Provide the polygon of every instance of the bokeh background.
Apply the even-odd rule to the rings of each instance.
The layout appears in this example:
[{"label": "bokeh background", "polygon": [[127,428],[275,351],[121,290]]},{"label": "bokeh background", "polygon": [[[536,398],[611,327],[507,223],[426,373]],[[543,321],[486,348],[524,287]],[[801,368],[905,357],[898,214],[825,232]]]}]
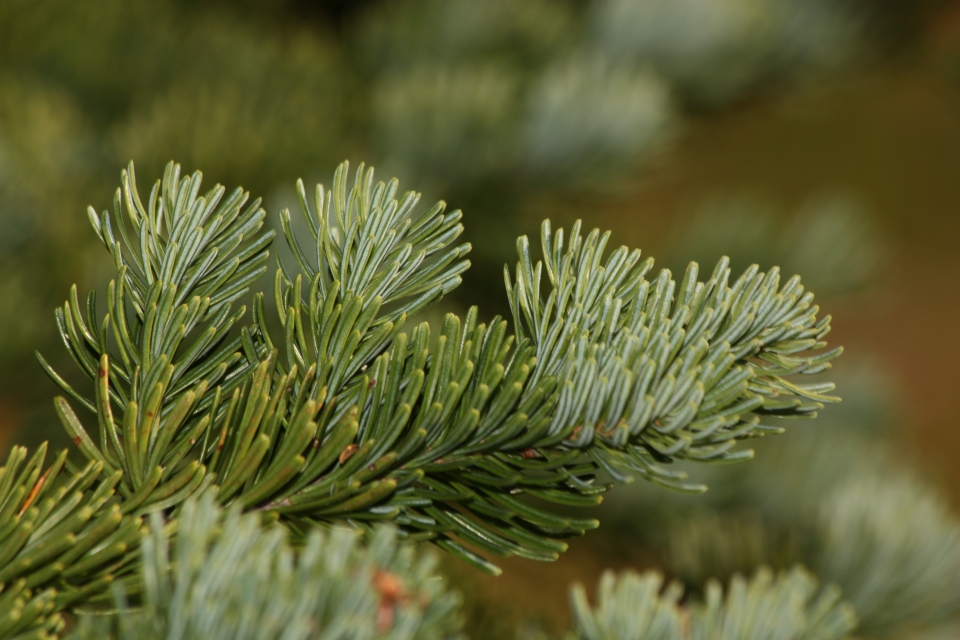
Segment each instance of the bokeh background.
[{"label": "bokeh background", "polygon": [[[60,370],[69,370],[52,315],[74,282],[83,290],[103,286],[112,265],[87,228],[85,208],[110,209],[122,166],[134,159],[141,184],[150,185],[170,158],[227,186],[240,184],[264,199],[270,214],[295,202],[294,181],[327,181],[342,158],[375,165],[379,174],[464,211],[474,266],[441,311],[479,304],[484,319],[506,310],[501,274],[519,233],[536,233],[541,219],[613,229],[613,243],[639,247],[669,269],[730,255],[738,269],[755,262],[800,274],[835,321],[831,341],[847,348],[831,375],[846,401],[773,442],[762,441],[755,464],[694,472],[714,488],[705,496],[679,499],[663,490],[632,485],[611,495],[600,516],[604,525],[551,566],[507,561],[505,576],[490,580],[448,563],[450,577],[466,594],[474,638],[560,630],[566,623],[566,587],[572,579],[593,584],[604,567],[657,567],[692,585],[765,563],[807,562],[840,583],[879,636],[899,628],[896,611],[836,566],[807,551],[807,541],[843,525],[838,516],[861,504],[878,531],[902,528],[918,517],[952,531],[960,498],[960,426],[958,410],[960,219],[960,1],[934,0],[276,0],[198,3],[184,0],[0,0],[0,449],[50,439],[66,445],[49,401],[55,391],[32,355],[37,348]],[[939,601],[917,592],[937,622],[960,609],[960,577],[938,582]],[[941,552],[935,534],[907,532],[905,567]]]}]

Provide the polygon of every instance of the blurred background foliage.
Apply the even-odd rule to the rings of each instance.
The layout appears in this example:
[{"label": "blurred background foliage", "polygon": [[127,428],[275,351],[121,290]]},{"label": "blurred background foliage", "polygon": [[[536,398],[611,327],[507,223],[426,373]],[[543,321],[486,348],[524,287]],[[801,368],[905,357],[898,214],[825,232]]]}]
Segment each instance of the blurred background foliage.
[{"label": "blurred background foliage", "polygon": [[34,348],[58,358],[52,311],[73,284],[99,286],[108,265],[86,227],[85,207],[109,208],[120,167],[133,158],[142,177],[157,176],[171,157],[212,181],[242,186],[265,198],[270,212],[292,203],[295,179],[326,180],[337,162],[351,157],[464,210],[474,266],[446,306],[456,309],[478,301],[487,318],[506,309],[500,270],[513,259],[515,235],[534,231],[542,217],[613,228],[614,240],[642,248],[672,270],[730,255],[736,268],[779,264],[787,274],[799,273],[837,317],[835,342],[849,347],[835,374],[844,403],[785,435],[760,442],[755,463],[700,471],[712,490],[690,498],[638,483],[612,493],[600,516],[605,526],[553,566],[507,563],[507,574],[496,583],[451,564],[448,569],[465,593],[474,638],[555,631],[566,623],[559,611],[569,579],[593,581],[605,566],[659,567],[695,590],[708,578],[801,562],[844,589],[869,635],[899,637],[940,628],[960,610],[960,557],[955,507],[960,501],[955,395],[959,308],[954,279],[960,207],[955,174],[960,160],[960,3],[941,0],[366,0],[360,1],[0,0],[0,439],[30,443],[60,435],[49,409],[50,388],[32,357]]}]

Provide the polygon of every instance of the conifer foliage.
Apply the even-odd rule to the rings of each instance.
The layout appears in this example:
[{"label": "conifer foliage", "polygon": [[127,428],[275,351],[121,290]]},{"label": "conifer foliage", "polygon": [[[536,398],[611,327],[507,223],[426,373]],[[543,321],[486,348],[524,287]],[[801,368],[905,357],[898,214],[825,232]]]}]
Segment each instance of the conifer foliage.
[{"label": "conifer foliage", "polygon": [[282,527],[263,527],[255,513],[242,514],[237,505],[224,514],[210,491],[185,502],[176,543],[172,543],[158,511],[151,514],[151,534],[144,539],[141,573],[144,607],[130,611],[122,591],[116,592],[117,615],[84,616],[70,639],[79,640],[113,637],[132,640],[177,637],[231,639],[281,637],[289,640],[315,638],[388,638],[392,640],[452,638],[460,624],[456,614],[457,596],[443,591],[443,584],[432,575],[433,557],[415,557],[411,546],[398,546],[391,529],[381,528],[367,546],[360,546],[357,534],[346,529],[312,531],[299,553],[289,545]]},{"label": "conifer foliage", "polygon": [[[549,562],[566,549],[565,540],[599,524],[550,507],[598,505],[608,477],[624,481],[636,477],[690,492],[704,489],[664,466],[674,460],[735,462],[753,454],[735,448],[739,440],[781,431],[763,424],[765,416],[809,418],[833,398],[831,383],[800,383],[795,376],[822,372],[841,351],[825,349],[829,324],[799,280],[753,267],[735,278],[724,258],[704,280],[694,262],[678,280],[625,246],[607,253],[609,234],[542,227],[540,259],[534,257],[527,237],[518,239],[518,264],[504,273],[513,319],[481,322],[478,309],[445,317],[438,334],[412,317],[459,285],[471,246],[459,243],[462,215],[441,202],[422,212],[416,192],[401,193],[397,180],[375,183],[373,170],[361,165],[352,181],[346,163],[336,171],[331,188],[297,186],[305,235],[297,238],[292,213],[281,211],[279,222],[294,259],[277,265],[272,295],[253,294],[250,314],[239,303],[266,270],[273,233],[264,229],[265,211],[241,189],[201,191],[201,173],[186,175],[172,162],[144,199],[131,164],[123,174],[112,212],[89,210],[89,221],[117,268],[102,312],[92,291],[82,300],[75,286],[55,317],[64,343],[91,388],[76,390],[39,355],[41,364],[66,395],[55,399],[55,410],[86,462],[74,465],[63,451],[45,468],[45,446],[32,455],[16,447],[0,475],[0,636],[44,637],[60,630],[65,607],[142,597],[143,615],[124,615],[105,626],[120,637],[189,628],[194,635],[216,627],[213,610],[200,611],[187,600],[214,592],[224,611],[247,611],[258,581],[341,580],[343,570],[316,561],[322,547],[346,563],[372,567],[353,539],[317,531],[344,524],[369,534],[372,558],[387,567],[394,552],[375,524],[391,522],[400,541],[429,541],[483,570],[500,572],[490,557],[516,556]],[[383,637],[431,637],[430,624],[451,634],[456,625],[427,613],[422,619],[379,612]],[[250,637],[301,637],[281,598],[262,605],[263,618],[250,621]],[[349,614],[322,592],[298,594],[297,614],[331,628]],[[426,573],[406,559],[402,584],[419,584]],[[289,634],[253,631],[280,617],[291,625]],[[371,612],[368,594],[341,605]],[[758,590],[792,589],[764,578]],[[720,616],[712,594],[704,616]],[[240,582],[254,591],[236,590],[218,581]],[[172,566],[164,558],[170,545],[178,545]],[[227,568],[228,557],[251,566]]]},{"label": "conifer foliage", "polygon": [[642,574],[627,572],[619,576],[607,571],[601,580],[596,607],[589,606],[583,586],[577,585],[572,589],[572,603],[577,626],[583,640],[744,640],[839,640],[848,636],[857,624],[853,607],[842,602],[840,592],[836,587],[820,588],[810,574],[799,567],[777,576],[764,567],[749,581],[739,575],[733,578],[725,598],[721,586],[714,581],[708,582],[705,602],[684,609],[677,603],[683,594],[679,585],[672,584],[663,589],[663,577],[653,571]]}]

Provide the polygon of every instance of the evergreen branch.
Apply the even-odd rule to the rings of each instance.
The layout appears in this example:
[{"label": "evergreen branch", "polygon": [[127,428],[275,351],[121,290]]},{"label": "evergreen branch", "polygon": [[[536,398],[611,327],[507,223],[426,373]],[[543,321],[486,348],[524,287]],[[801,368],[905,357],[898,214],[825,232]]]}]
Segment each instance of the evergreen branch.
[{"label": "evergreen branch", "polygon": [[[815,469],[801,462],[797,480],[808,493],[814,493],[816,517],[778,527],[750,512],[697,511],[673,526],[667,526],[663,536],[669,550],[669,571],[689,584],[701,585],[705,580],[753,570],[764,563],[782,567],[799,561],[814,569],[819,577],[839,586],[859,617],[858,632],[869,638],[933,637],[960,614],[960,525],[944,499],[922,482],[898,469],[894,460],[870,461],[869,449],[853,449],[833,440],[834,454],[839,448],[846,473],[834,481],[835,487],[819,494],[808,479],[813,474],[822,480],[829,465],[819,455]],[[784,493],[766,483],[761,489],[784,500]],[[790,449],[791,465],[804,453],[794,444]],[[800,515],[809,513],[801,504]],[[852,470],[850,456],[856,456]]]},{"label": "evergreen branch", "polygon": [[817,522],[819,550],[813,566],[823,578],[839,584],[861,620],[860,632],[869,637],[903,637],[919,631],[929,631],[954,619],[960,611],[960,525],[943,498],[909,475],[899,473],[870,477],[859,477],[836,488],[823,502]]},{"label": "evergreen branch", "polygon": [[67,401],[61,397],[55,403],[62,424],[87,458],[101,465],[107,474],[123,471],[118,488],[125,499],[124,514],[176,504],[203,484],[206,469],[188,456],[196,442],[201,442],[220,411],[220,397],[242,382],[250,365],[241,353],[242,339],[228,337],[231,329],[245,313],[244,306],[234,311],[233,302],[246,293],[253,281],[264,271],[273,232],[260,233],[265,215],[258,199],[247,205],[249,194],[238,188],[225,197],[226,190],[220,185],[200,196],[201,173],[180,177],[180,166],[171,162],[144,205],[137,189],[132,162],[122,174],[122,188],[116,191],[113,214],[88,210],[90,224],[114,260],[119,276],[108,285],[106,315],[98,322],[95,294],[91,291],[82,312],[76,288],[56,315],[64,345],[82,371],[96,383],[92,399],[74,390],[37,354],[43,367],[67,394],[98,416],[99,443],[95,443]]},{"label": "evergreen branch", "polygon": [[577,582],[570,589],[571,610],[579,637],[585,640],[673,640],[684,637],[684,631],[689,626],[679,605],[683,592],[679,584],[673,583],[664,589],[663,577],[655,572],[640,574],[628,570],[619,576],[608,570],[602,575],[598,589],[596,608],[590,606],[584,587]]},{"label": "evergreen branch", "polygon": [[842,601],[840,591],[835,587],[818,588],[813,577],[798,566],[790,572],[775,577],[769,569],[761,569],[749,581],[740,576],[733,577],[725,599],[721,586],[715,582],[708,583],[705,602],[681,606],[682,589],[675,583],[663,590],[663,578],[655,572],[637,573],[628,571],[618,576],[608,571],[601,579],[596,607],[590,607],[584,588],[578,584],[571,589],[571,605],[576,627],[582,640],[835,640],[848,637],[856,625],[856,617],[851,606]]},{"label": "evergreen branch", "polygon": [[[598,526],[596,520],[561,517],[525,502],[519,494],[574,507],[597,504],[607,487],[593,482],[600,468],[624,481],[634,475],[681,489],[702,490],[657,464],[675,459],[735,461],[753,454],[731,451],[737,440],[781,430],[761,425],[759,414],[807,418],[832,398],[830,384],[798,385],[786,379],[790,374],[821,372],[841,350],[816,353],[830,327],[795,277],[780,288],[777,269],[763,275],[755,266],[730,286],[728,264],[722,260],[707,283],[697,282],[697,266],[692,264],[678,288],[666,270],[652,284],[644,279],[652,264],[623,247],[601,262],[608,236],[595,231],[582,240],[577,224],[565,251],[562,229],[555,234],[544,223],[544,261],[533,265],[525,237],[519,241],[521,261],[507,287],[520,340],[506,334],[506,322],[495,318],[488,329],[473,307],[464,320],[448,314],[434,349],[426,323],[405,334],[398,329],[408,304],[389,293],[412,291],[396,278],[413,270],[420,261],[390,265],[364,256],[413,256],[410,246],[397,247],[395,229],[428,229],[417,236],[428,246],[439,247],[459,234],[459,225],[448,228],[437,207],[416,223],[395,214],[410,209],[385,200],[397,187],[372,186],[372,173],[361,171],[348,195],[342,166],[329,199],[317,188],[318,222],[310,222],[320,269],[311,267],[284,214],[284,230],[302,271],[278,270],[276,298],[285,333],[278,349],[270,335],[259,303],[256,351],[267,356],[249,383],[235,392],[219,428],[220,440],[204,460],[215,473],[221,499],[279,513],[296,528],[312,522],[347,519],[362,527],[370,521],[392,519],[415,539],[429,539],[487,571],[499,570],[463,543],[487,553],[551,561],[567,546],[558,540]],[[427,290],[424,305],[460,279],[459,248],[415,281],[414,295]],[[384,300],[402,305],[399,315],[377,317]],[[549,295],[540,296],[544,266],[551,286]],[[307,300],[302,300],[302,276],[311,281]]]},{"label": "evergreen branch", "polygon": [[[818,309],[796,275],[781,287],[777,267],[764,275],[755,264],[730,286],[729,260],[721,259],[707,282],[698,282],[698,265],[692,262],[678,285],[664,269],[653,283],[643,279],[654,263],[640,260],[640,252],[621,247],[601,262],[609,235],[595,230],[581,239],[579,222],[574,225],[566,249],[562,228],[554,234],[547,220],[542,227],[543,260],[533,265],[527,238],[518,240],[519,261],[513,278],[505,274],[515,327],[535,344],[538,369],[532,380],[553,374],[564,380],[560,410],[549,431],[570,433],[581,447],[596,437],[602,445],[594,459],[617,478],[621,469],[655,480],[664,476],[651,461],[675,459],[732,461],[749,454],[730,451],[735,440],[777,430],[760,424],[756,413],[785,417],[813,417],[824,402],[835,402],[832,384],[799,385],[786,380],[787,375],[822,372],[842,349],[813,354],[809,351],[824,348],[830,318],[817,319]],[[550,293],[543,299],[540,282],[545,270]]]},{"label": "evergreen branch", "polygon": [[[519,239],[520,263],[506,285],[518,337],[508,336],[506,320],[479,323],[476,307],[464,319],[448,314],[434,346],[427,323],[402,332],[407,313],[416,313],[459,283],[469,245],[448,248],[462,230],[459,212],[444,216],[442,203],[415,218],[416,194],[396,198],[397,182],[373,184],[373,172],[362,167],[348,192],[346,164],[338,168],[330,195],[318,186],[313,213],[300,183],[301,208],[315,245],[306,252],[294,236],[288,211],[280,219],[300,271],[281,265],[274,286],[284,340],[275,343],[268,330],[262,295],[254,300],[254,327],[242,329],[239,339],[212,351],[231,324],[228,301],[266,257],[264,235],[229,257],[263,222],[256,204],[241,214],[242,193],[217,208],[222,189],[198,199],[199,174],[180,180],[172,164],[144,212],[131,181],[125,179],[126,211],[141,240],[133,270],[124,262],[106,213],[95,228],[115,257],[121,277],[111,296],[118,299],[97,334],[92,334],[93,300],[86,324],[65,304],[65,340],[80,364],[95,376],[100,445],[95,444],[63,397],[55,402],[62,422],[86,456],[118,476],[124,515],[175,507],[201,487],[216,483],[218,502],[277,513],[299,537],[313,524],[345,520],[367,529],[374,521],[393,520],[411,540],[430,540],[485,571],[499,572],[482,554],[552,560],[567,547],[561,540],[598,526],[594,519],[561,516],[528,502],[524,496],[559,505],[595,506],[609,485],[596,484],[598,470],[627,481],[634,475],[681,489],[700,490],[658,464],[679,459],[735,461],[752,453],[731,451],[737,440],[780,430],[760,425],[758,414],[802,417],[816,414],[832,385],[795,385],[786,376],[823,370],[840,350],[816,354],[829,327],[795,277],[780,288],[778,271],[762,274],[754,266],[731,286],[725,260],[703,284],[693,263],[678,288],[666,270],[653,283],[643,279],[653,263],[622,247],[602,261],[608,235],[580,237],[578,223],[565,250],[562,232],[543,227],[544,260],[533,265],[526,238]],[[212,285],[175,309],[181,282]],[[187,358],[177,357],[181,340],[189,331],[203,332]],[[107,326],[115,327],[119,361],[106,353]],[[113,417],[113,407],[124,410],[120,428]],[[179,255],[207,256],[181,265]],[[540,295],[544,269],[550,293]],[[211,320],[215,300],[224,300]],[[134,326],[124,318],[129,305]]]},{"label": "evergreen branch", "polygon": [[43,470],[46,448],[46,442],[28,459],[25,447],[13,447],[5,466],[0,469],[0,626],[0,638],[51,638],[64,626],[59,611],[79,601],[87,601],[106,590],[114,580],[129,571],[142,534],[140,518],[127,517],[113,496],[122,472],[105,475],[103,462],[91,461],[76,473],[63,473],[67,451],[62,451],[50,466]]},{"label": "evergreen branch", "polygon": [[436,639],[459,637],[458,596],[445,591],[429,556],[415,557],[411,548],[398,545],[390,529],[380,529],[365,547],[358,544],[358,536],[346,530],[310,531],[302,548],[291,547],[282,528],[261,526],[260,517],[234,508],[223,514],[210,491],[185,502],[179,520],[179,531],[174,543],[164,531],[159,513],[152,516],[152,533],[143,541],[143,561],[137,580],[142,596],[141,609],[130,609],[122,589],[115,594],[118,613],[101,616],[84,616],[70,639],[79,640],[90,638],[143,639],[176,637],[213,639],[280,638],[291,640],[311,638],[332,639],[338,638],[403,640],[415,638]]},{"label": "evergreen branch", "polygon": [[856,378],[843,380],[845,410],[857,409],[852,416],[830,411],[827,423],[762,444],[758,462],[739,469],[715,468],[711,483],[723,489],[685,505],[657,490],[616,492],[614,508],[600,516],[606,526],[623,527],[632,523],[630,539],[644,539],[667,552],[665,569],[689,585],[701,585],[710,577],[723,579],[735,572],[750,573],[762,563],[781,568],[799,561],[813,570],[822,580],[839,585],[859,617],[858,632],[867,638],[954,637],[949,628],[960,613],[960,524],[943,497],[902,467],[901,451],[885,446],[877,428],[875,411],[883,399],[856,387],[867,383]]},{"label": "evergreen branch", "polygon": [[[312,211],[302,181],[297,182],[302,216],[309,227],[314,246],[305,251],[294,236],[289,209],[279,214],[284,235],[296,259],[300,271],[281,265],[275,284],[276,307],[286,334],[280,363],[283,372],[298,366],[301,379],[313,366],[317,370],[311,382],[317,389],[327,387],[331,397],[340,395],[342,387],[386,349],[410,316],[415,315],[460,284],[460,275],[470,267],[469,261],[461,259],[472,249],[469,244],[450,247],[463,230],[460,211],[444,214],[446,204],[440,201],[423,214],[413,214],[421,196],[411,191],[396,199],[399,181],[373,183],[373,168],[358,167],[353,185],[347,190],[349,164],[339,165],[329,193],[318,183]],[[267,348],[273,348],[262,309],[262,298],[258,298],[256,317]],[[307,300],[302,299],[304,283],[310,288]],[[304,310],[310,319],[304,323]]]},{"label": "evergreen branch", "polygon": [[[0,584],[5,584],[11,602],[0,610],[17,617],[16,628],[55,629],[60,623],[56,612],[73,603],[93,599],[115,580],[135,568],[142,528],[138,514],[175,506],[211,480],[197,457],[198,442],[207,447],[208,431],[220,412],[221,395],[246,380],[249,363],[240,353],[241,338],[228,342],[228,332],[245,311],[231,312],[232,303],[263,270],[272,233],[259,234],[265,214],[257,201],[244,210],[248,195],[239,189],[225,199],[220,185],[200,198],[200,173],[180,179],[179,166],[171,163],[152,191],[145,209],[137,191],[132,165],[122,174],[123,186],[115,196],[114,225],[108,212],[99,217],[90,209],[90,223],[114,259],[119,275],[108,287],[108,312],[98,324],[94,292],[87,297],[85,313],[81,313],[76,286],[56,317],[67,351],[96,385],[92,401],[74,390],[40,357],[41,364],[59,386],[97,416],[100,442],[95,442],[65,398],[57,397],[54,406],[67,432],[89,462],[78,470],[61,454],[50,469],[40,475],[46,444],[20,472],[27,451],[14,448],[0,487],[0,560]],[[38,613],[51,613],[42,624]],[[128,248],[122,251],[117,232]]]}]

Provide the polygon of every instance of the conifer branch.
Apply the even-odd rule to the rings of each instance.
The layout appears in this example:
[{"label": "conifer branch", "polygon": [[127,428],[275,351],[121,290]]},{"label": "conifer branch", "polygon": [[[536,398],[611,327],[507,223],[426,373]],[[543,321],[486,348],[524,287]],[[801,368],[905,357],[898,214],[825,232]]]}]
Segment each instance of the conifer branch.
[{"label": "conifer branch", "polygon": [[133,583],[142,596],[139,608],[129,606],[125,590],[115,590],[116,614],[82,617],[77,629],[68,637],[74,640],[113,638],[117,640],[180,638],[226,639],[281,638],[292,640],[347,638],[397,640],[459,638],[458,596],[445,591],[442,581],[435,574],[432,556],[415,556],[411,547],[398,545],[392,530],[383,527],[363,546],[355,532],[339,529],[329,531],[311,530],[302,548],[291,547],[283,528],[263,526],[256,514],[243,515],[238,507],[222,512],[210,491],[185,501],[175,542],[165,531],[160,514],[153,513],[151,532],[143,542],[143,561]]},{"label": "conifer branch", "polygon": [[[550,561],[567,546],[558,540],[598,526],[596,520],[561,517],[527,503],[519,494],[565,505],[596,505],[607,486],[594,483],[598,469],[624,481],[635,475],[680,489],[701,491],[659,464],[674,459],[734,461],[753,454],[732,450],[737,440],[782,430],[760,424],[760,416],[811,417],[828,401],[832,384],[795,385],[786,376],[823,371],[841,350],[822,351],[829,326],[796,276],[780,287],[778,270],[763,274],[754,266],[732,284],[725,259],[706,282],[697,282],[697,266],[692,263],[679,287],[666,270],[652,283],[644,279],[653,262],[621,247],[602,262],[607,239],[596,230],[583,239],[576,224],[565,250],[562,229],[554,235],[548,222],[543,225],[544,260],[533,266],[526,237],[517,242],[521,260],[507,287],[519,339],[507,335],[505,320],[481,324],[475,307],[462,319],[448,314],[434,348],[426,323],[405,334],[399,329],[407,311],[418,310],[458,283],[467,246],[443,251],[441,259],[415,273],[428,251],[415,251],[416,241],[438,253],[460,233],[457,213],[448,221],[439,204],[421,218],[410,217],[414,194],[395,202],[396,183],[373,185],[372,172],[361,168],[349,192],[342,165],[329,198],[318,185],[314,214],[300,184],[301,207],[316,244],[317,268],[293,234],[288,212],[280,217],[301,271],[278,269],[274,296],[285,331],[282,342],[271,338],[260,300],[255,306],[259,352],[266,356],[249,389],[236,391],[228,415],[243,417],[219,430],[228,452],[213,462],[223,498],[277,512],[293,524],[348,519],[361,526],[372,520],[392,519],[415,539],[429,539],[485,570],[499,571],[475,551]],[[395,312],[380,315],[381,307],[393,303]],[[545,270],[549,293],[540,291]],[[303,280],[311,282],[303,299]]]},{"label": "conifer branch", "polygon": [[[678,286],[665,270],[652,283],[644,279],[652,264],[624,247],[603,258],[607,237],[595,231],[581,239],[577,224],[565,249],[562,232],[543,225],[544,260],[533,264],[526,238],[519,239],[520,263],[506,282],[517,336],[508,336],[506,320],[479,323],[475,307],[463,319],[448,313],[435,340],[426,322],[404,331],[405,321],[460,283],[470,245],[453,245],[462,230],[459,211],[445,215],[442,203],[417,216],[412,192],[397,198],[398,182],[374,184],[372,170],[361,168],[348,190],[346,165],[338,169],[331,192],[317,187],[312,210],[301,182],[298,191],[313,245],[295,238],[289,212],[281,213],[281,225],[298,264],[279,267],[274,292],[284,337],[272,338],[262,295],[254,296],[253,324],[229,333],[244,312],[230,307],[263,269],[272,234],[260,232],[265,213],[240,190],[224,200],[220,186],[199,198],[200,173],[183,178],[172,163],[143,207],[130,168],[115,199],[116,236],[110,214],[91,215],[91,224],[115,260],[119,276],[109,288],[107,314],[98,325],[93,294],[81,315],[76,289],[57,315],[67,349],[96,386],[92,400],[78,393],[40,360],[65,392],[98,416],[99,442],[92,438],[64,397],[55,401],[62,423],[90,463],[76,470],[61,455],[50,478],[74,493],[38,531],[65,548],[45,547],[50,569],[31,561],[5,567],[2,581],[24,576],[28,585],[55,584],[57,599],[88,598],[116,577],[134,594],[141,513],[165,510],[175,530],[184,499],[210,485],[217,501],[280,519],[302,544],[314,525],[345,521],[366,530],[379,521],[393,521],[408,540],[429,540],[480,568],[497,573],[488,555],[553,560],[567,547],[562,540],[598,526],[597,520],[560,515],[527,499],[572,506],[597,505],[608,486],[595,480],[601,470],[621,480],[636,475],[684,490],[683,475],[660,466],[673,459],[732,461],[750,454],[731,451],[737,440],[779,430],[760,425],[760,415],[812,416],[833,386],[794,384],[786,376],[823,370],[840,351],[819,351],[829,327],[795,277],[781,287],[776,269],[764,275],[754,267],[731,285],[725,261],[702,283],[693,264]],[[39,462],[11,489],[27,501]],[[5,543],[14,561],[31,550]],[[77,571],[96,580],[72,583]],[[0,526],[15,528],[9,512]],[[68,519],[67,505],[82,512]]]},{"label": "conifer branch", "polygon": [[0,638],[50,638],[64,626],[59,611],[75,603],[87,601],[103,591],[118,577],[129,571],[142,534],[140,519],[122,515],[122,508],[113,497],[122,474],[119,470],[107,475],[102,462],[92,461],[74,474],[62,473],[67,455],[66,449],[44,471],[45,443],[28,460],[26,448],[14,446],[4,467],[0,468]]},{"label": "conifer branch", "polygon": [[[777,267],[764,274],[754,265],[732,284],[728,259],[721,259],[707,282],[698,281],[698,264],[691,263],[679,284],[665,268],[652,283],[643,278],[653,266],[652,258],[642,261],[640,251],[620,247],[601,262],[609,236],[596,229],[582,239],[579,222],[574,225],[566,249],[562,228],[554,234],[547,220],[542,227],[543,260],[533,265],[527,238],[518,239],[519,260],[513,278],[504,273],[517,333],[536,345],[537,368],[532,382],[553,374],[563,380],[560,406],[549,433],[566,432],[581,448],[596,438],[599,445],[593,458],[616,478],[631,472],[655,481],[672,478],[654,463],[672,459],[732,461],[752,454],[730,451],[738,439],[780,431],[760,424],[760,416],[813,417],[825,402],[835,402],[832,383],[794,384],[786,376],[822,372],[843,349],[810,353],[824,347],[831,317],[817,318],[819,309],[796,275],[781,286]],[[544,299],[540,281],[546,271],[549,294]]]},{"label": "conifer branch", "polygon": [[230,331],[245,313],[245,307],[234,310],[233,305],[265,269],[272,232],[260,233],[266,215],[258,199],[247,205],[249,194],[238,188],[228,195],[220,184],[200,196],[201,173],[180,177],[180,166],[170,162],[144,205],[137,189],[133,163],[122,174],[122,188],[116,191],[113,214],[88,210],[89,223],[114,260],[118,273],[107,289],[107,314],[99,320],[94,291],[87,296],[85,309],[81,309],[76,287],[56,316],[63,342],[80,369],[95,382],[92,399],[74,390],[37,354],[43,368],[68,395],[97,416],[100,442],[95,442],[65,398],[56,398],[56,410],[69,435],[89,460],[102,464],[106,473],[123,472],[118,488],[125,499],[123,509],[125,514],[176,505],[203,484],[207,470],[189,455],[198,442],[208,445],[207,432],[219,414],[221,397],[245,380],[245,372],[252,366],[242,351],[242,337],[230,337]]},{"label": "conifer branch", "polygon": [[861,619],[860,632],[869,637],[902,637],[914,632],[934,630],[955,620],[960,610],[960,523],[950,510],[946,500],[913,477],[901,472],[871,477],[863,475],[839,486],[828,495],[820,507],[816,535],[818,551],[811,565],[822,577],[840,585]]},{"label": "conifer branch", "polygon": [[628,570],[619,576],[607,571],[601,579],[596,606],[590,607],[584,588],[578,584],[571,589],[571,607],[579,637],[585,640],[763,640],[780,639],[801,640],[840,640],[849,636],[856,626],[856,617],[851,606],[843,601],[837,587],[819,588],[811,575],[798,567],[775,577],[769,569],[762,568],[749,581],[738,575],[732,580],[725,598],[720,584],[712,580],[707,586],[704,602],[684,606],[679,604],[684,592],[676,582],[663,589],[663,578],[655,572],[635,573]]},{"label": "conifer branch", "polygon": [[[78,393],[37,354],[43,368],[72,399],[96,415],[100,438],[95,441],[65,398],[57,397],[54,405],[64,428],[89,462],[77,468],[63,451],[43,475],[39,473],[47,449],[45,444],[20,472],[27,450],[15,447],[5,471],[0,516],[0,552],[6,563],[0,577],[5,592],[27,613],[55,612],[75,602],[89,601],[136,566],[143,526],[138,514],[175,507],[195,491],[212,482],[197,450],[210,446],[209,430],[222,412],[221,396],[247,380],[246,372],[260,361],[241,352],[244,335],[231,338],[230,332],[246,310],[231,308],[263,271],[273,232],[260,233],[265,216],[258,199],[245,208],[249,195],[239,188],[224,199],[225,190],[219,185],[200,197],[201,173],[181,178],[179,166],[171,162],[144,206],[136,186],[132,163],[122,174],[122,188],[116,191],[113,214],[88,211],[90,224],[114,260],[119,276],[108,285],[107,313],[99,319],[94,291],[88,295],[82,311],[76,286],[55,316],[66,348],[83,373],[95,382],[92,397]],[[53,613],[39,628],[54,629],[59,618]],[[28,598],[43,586],[42,600]],[[28,620],[21,611],[19,627]]]}]

